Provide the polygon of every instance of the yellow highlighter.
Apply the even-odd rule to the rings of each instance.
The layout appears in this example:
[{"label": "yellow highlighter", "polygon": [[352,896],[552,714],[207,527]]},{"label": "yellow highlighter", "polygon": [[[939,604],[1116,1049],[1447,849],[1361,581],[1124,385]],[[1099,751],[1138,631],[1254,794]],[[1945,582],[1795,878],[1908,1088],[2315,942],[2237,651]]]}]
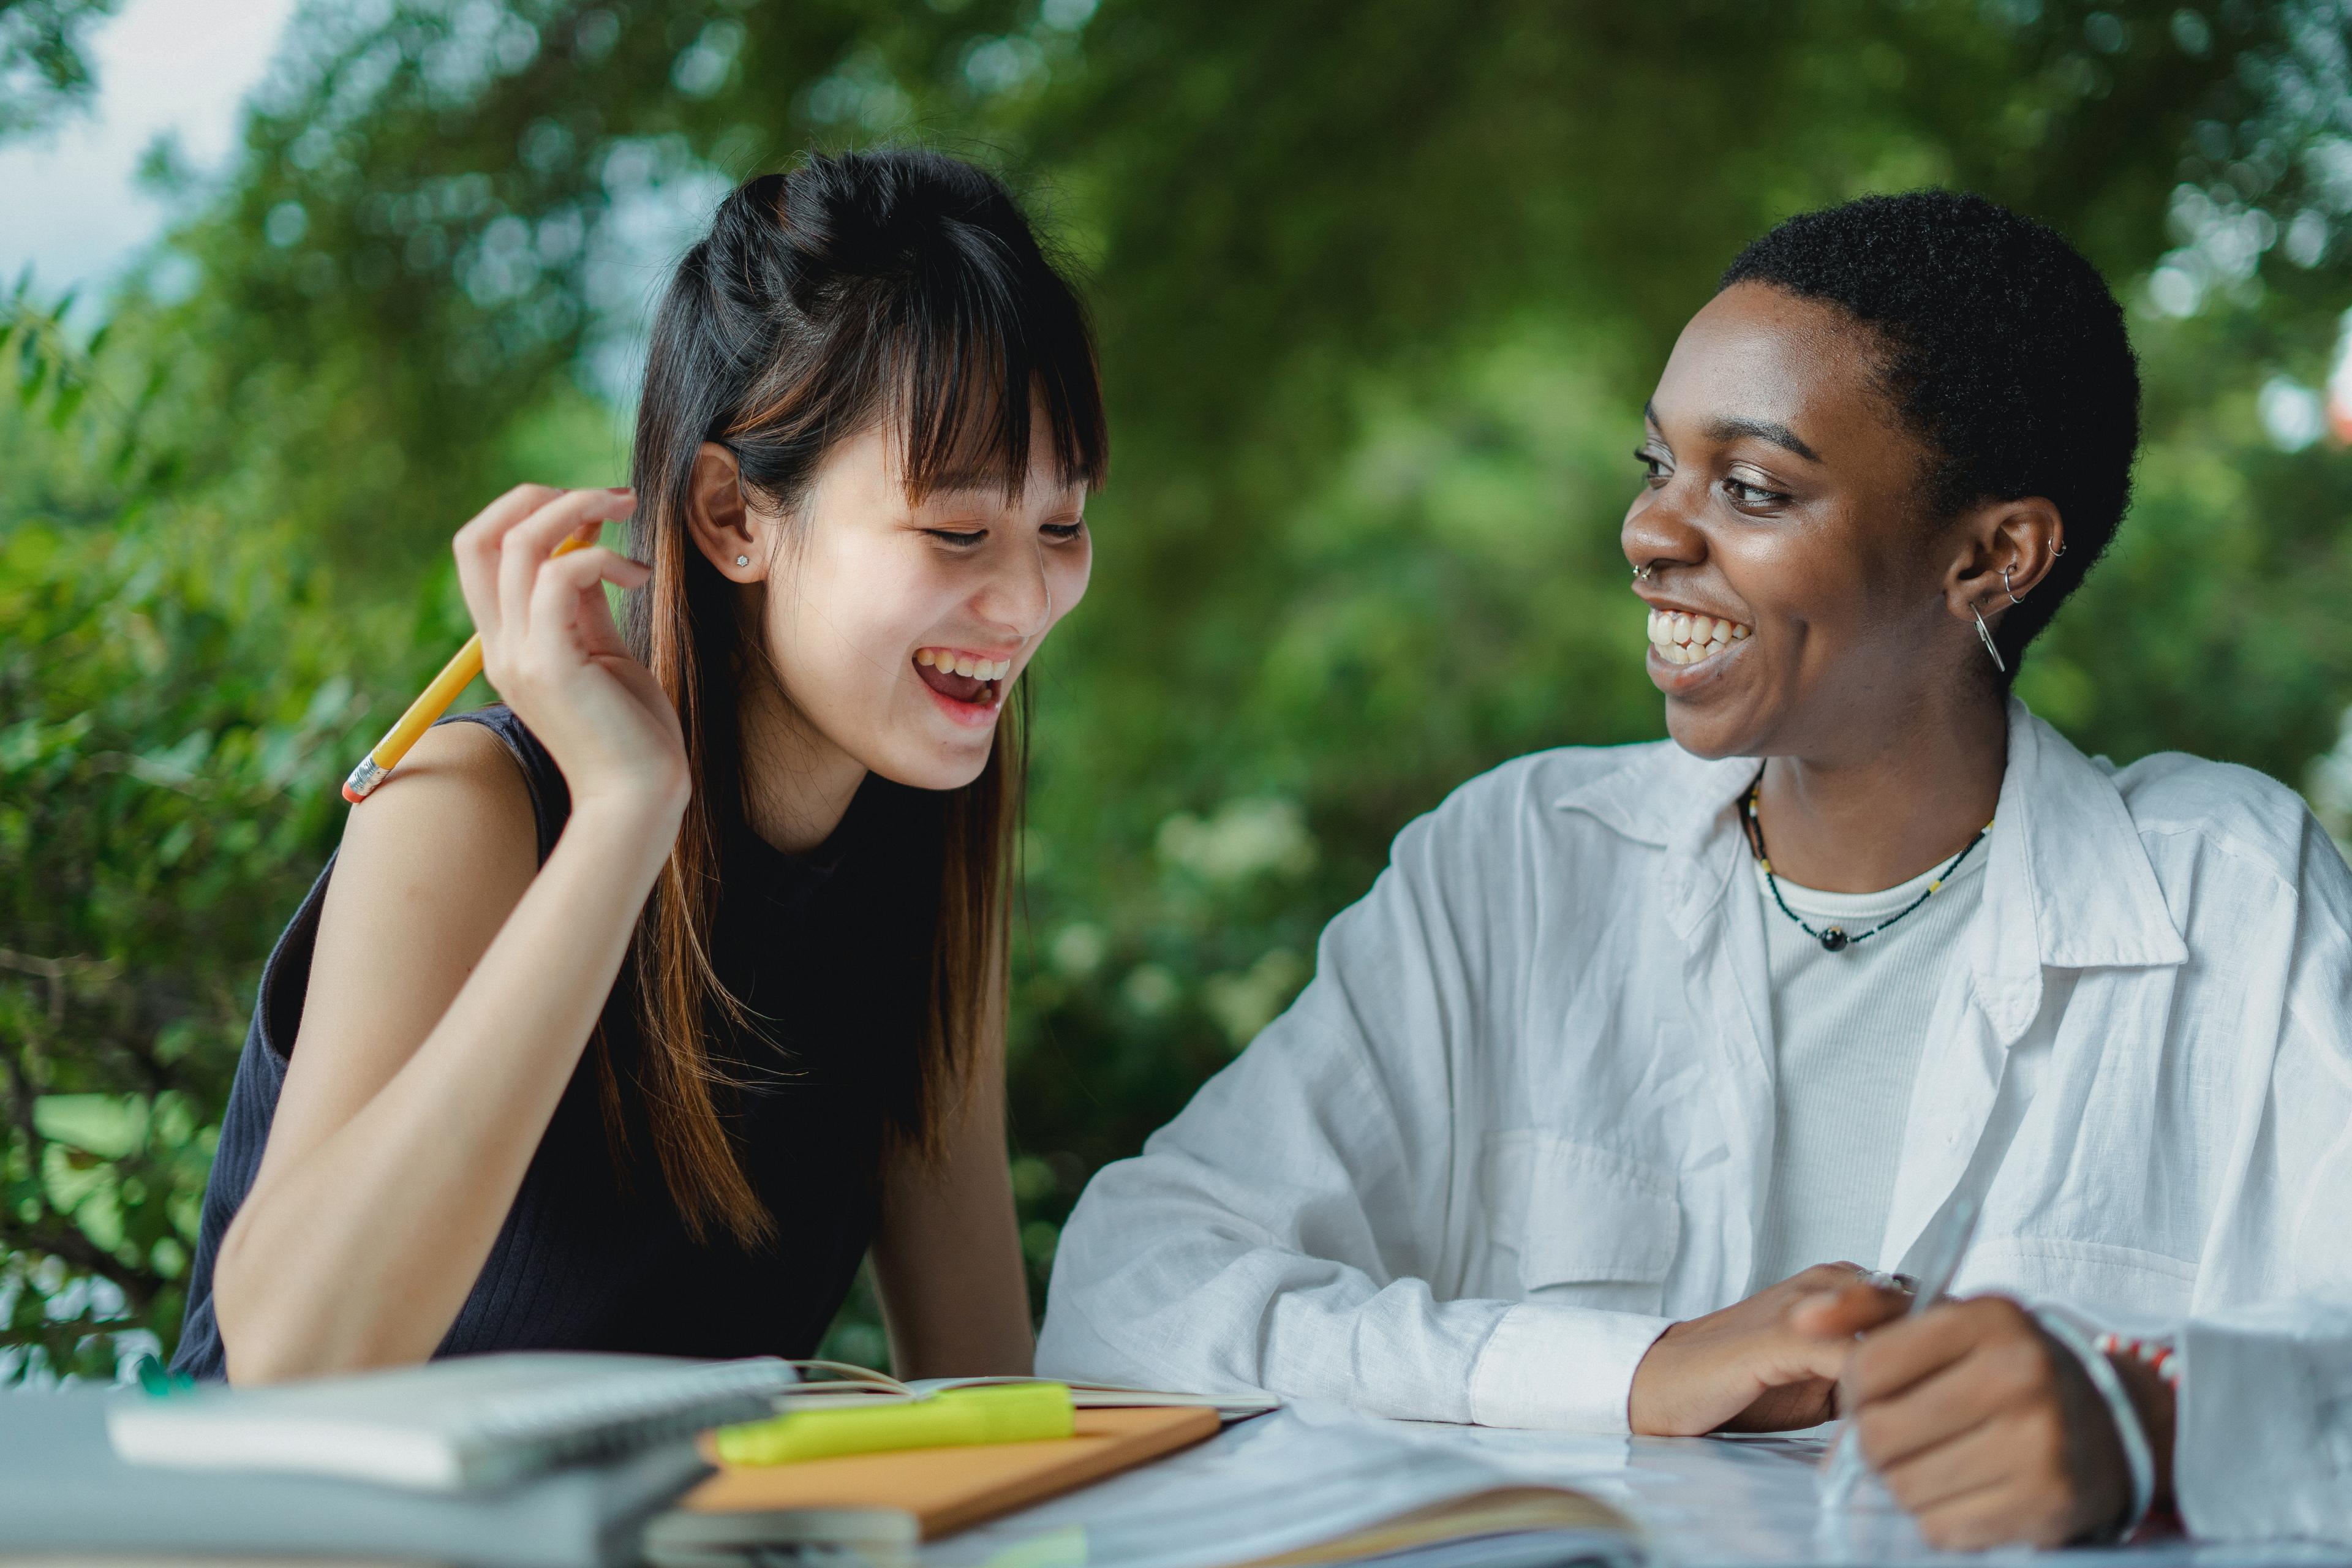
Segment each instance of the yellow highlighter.
[{"label": "yellow highlighter", "polygon": [[1074,1407],[1068,1386],[1056,1383],[1026,1383],[950,1390],[926,1399],[886,1405],[791,1411],[770,1419],[718,1428],[711,1438],[719,1461],[730,1466],[765,1466],[876,1452],[1066,1438],[1075,1435]]},{"label": "yellow highlighter", "polygon": [[[478,632],[458,650],[348,777],[341,789],[345,799],[355,805],[366,798],[383,781],[419,738],[436,722],[484,667],[481,641]],[[588,546],[593,540],[574,535],[555,546],[550,558]]]}]

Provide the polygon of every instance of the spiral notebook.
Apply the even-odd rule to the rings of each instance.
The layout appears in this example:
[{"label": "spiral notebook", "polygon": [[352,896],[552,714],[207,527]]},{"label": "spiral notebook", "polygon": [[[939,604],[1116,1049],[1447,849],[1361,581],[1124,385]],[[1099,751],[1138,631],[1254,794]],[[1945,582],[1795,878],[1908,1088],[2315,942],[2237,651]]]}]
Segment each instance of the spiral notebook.
[{"label": "spiral notebook", "polygon": [[474,1568],[639,1568],[643,1521],[709,1472],[688,1439],[659,1443],[609,1460],[572,1465],[488,1490],[431,1491],[324,1476],[131,1466],[110,1450],[105,1412],[123,1396],[119,1389],[75,1388],[0,1394],[0,1562],[23,1565],[135,1562],[179,1568],[196,1563],[458,1563]]},{"label": "spiral notebook", "polygon": [[721,1424],[763,1417],[798,1376],[789,1363],[771,1357],[709,1363],[660,1356],[530,1352],[451,1358],[412,1367],[246,1390],[214,1385],[163,1397],[131,1395],[110,1405],[106,1427],[117,1456],[131,1464],[331,1476],[436,1492],[494,1488],[560,1465],[613,1457]]}]

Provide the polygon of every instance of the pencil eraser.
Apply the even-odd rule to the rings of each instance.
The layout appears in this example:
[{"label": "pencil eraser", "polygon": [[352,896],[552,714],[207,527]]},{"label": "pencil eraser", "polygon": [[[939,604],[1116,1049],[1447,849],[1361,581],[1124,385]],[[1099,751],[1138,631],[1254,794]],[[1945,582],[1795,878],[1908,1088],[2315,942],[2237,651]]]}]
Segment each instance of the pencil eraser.
[{"label": "pencil eraser", "polygon": [[360,794],[347,782],[341,786],[341,793],[346,801],[353,805],[361,804],[364,797]]}]

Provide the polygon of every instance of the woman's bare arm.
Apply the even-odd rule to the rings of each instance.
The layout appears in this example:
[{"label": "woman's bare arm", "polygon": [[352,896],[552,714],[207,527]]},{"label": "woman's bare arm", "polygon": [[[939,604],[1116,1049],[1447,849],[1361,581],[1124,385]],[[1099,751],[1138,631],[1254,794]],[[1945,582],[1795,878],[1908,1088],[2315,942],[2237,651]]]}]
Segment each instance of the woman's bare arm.
[{"label": "woman's bare arm", "polygon": [[422,1360],[438,1344],[472,1287],[589,1036],[668,841],[663,823],[602,813],[573,817],[543,869],[538,869],[530,807],[520,775],[494,735],[468,725],[438,731],[353,816],[326,900],[299,1033],[257,1181],[225,1238],[215,1269],[215,1304],[231,1377],[244,1383]]},{"label": "woman's bare arm", "polygon": [[902,1378],[1031,1373],[1034,1346],[1006,1155],[1002,1052],[991,1051],[980,1067],[967,1110],[950,1135],[945,1158],[933,1166],[910,1152],[894,1156],[885,1171],[882,1224],[871,1253],[897,1372]]},{"label": "woman's bare arm", "polygon": [[541,868],[526,787],[496,738],[470,725],[436,731],[351,819],[322,914],[300,1028],[256,1183],[221,1243],[214,1297],[231,1377],[247,1383],[425,1359],[441,1341],[478,1276],[615,978],[636,920],[673,841],[688,795],[674,713],[649,675],[620,649],[603,598],[603,582],[642,583],[644,569],[599,550],[548,559],[563,536],[628,508],[609,493],[513,491],[459,533],[457,557],[493,681],[554,754],[573,792],[563,836]]}]

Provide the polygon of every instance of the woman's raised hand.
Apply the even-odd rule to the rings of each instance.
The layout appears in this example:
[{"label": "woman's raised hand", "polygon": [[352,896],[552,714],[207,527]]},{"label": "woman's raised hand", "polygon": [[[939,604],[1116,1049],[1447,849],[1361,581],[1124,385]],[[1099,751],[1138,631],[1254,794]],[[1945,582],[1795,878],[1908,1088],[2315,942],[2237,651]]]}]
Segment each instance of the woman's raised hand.
[{"label": "woman's raised hand", "polygon": [[640,808],[682,811],[689,790],[689,773],[677,712],[653,676],[625,647],[613,623],[603,584],[635,590],[647,581],[651,568],[610,550],[591,546],[556,556],[559,545],[634,510],[635,499],[628,489],[564,490],[522,484],[498,499],[458,531],[453,544],[461,588],[482,642],[485,673],[490,684],[547,748],[565,777],[575,805],[607,800]]}]

